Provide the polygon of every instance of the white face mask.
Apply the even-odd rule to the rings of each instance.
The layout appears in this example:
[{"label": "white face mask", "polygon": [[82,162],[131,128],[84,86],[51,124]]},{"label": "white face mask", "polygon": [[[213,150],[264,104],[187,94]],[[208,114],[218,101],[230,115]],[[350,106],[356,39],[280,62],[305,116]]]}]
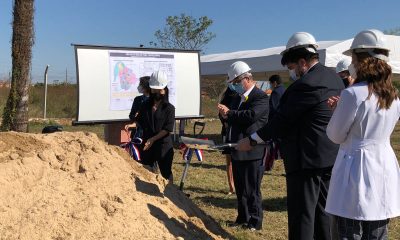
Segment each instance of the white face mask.
[{"label": "white face mask", "polygon": [[355,79],[357,78],[357,74],[356,69],[355,70],[354,64],[350,64],[348,68],[348,70],[352,78]]},{"label": "white face mask", "polygon": [[292,81],[296,81],[298,79],[295,69],[289,69],[289,74]]}]

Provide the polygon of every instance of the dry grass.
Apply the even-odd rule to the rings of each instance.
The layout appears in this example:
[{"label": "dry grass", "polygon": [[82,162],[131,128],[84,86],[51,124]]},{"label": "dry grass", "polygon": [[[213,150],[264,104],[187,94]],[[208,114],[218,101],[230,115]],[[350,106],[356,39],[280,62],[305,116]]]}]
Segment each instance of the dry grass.
[{"label": "dry grass", "polygon": [[[286,186],[282,161],[277,161],[273,170],[270,174],[265,174],[262,182],[262,186],[264,217],[263,230],[256,232],[251,232],[244,230],[238,230],[227,227],[227,222],[235,220],[236,214],[236,200],[235,196],[227,195],[228,191],[227,179],[225,169],[225,158],[221,154],[214,152],[204,152],[204,162],[198,162],[195,158],[190,166],[188,176],[185,183],[184,191],[189,194],[191,199],[207,214],[219,222],[224,229],[238,239],[258,239],[279,240],[287,239],[287,222],[286,199]],[[220,142],[219,132],[221,127],[219,121],[207,122],[204,136]],[[175,150],[173,169],[175,180],[175,184],[179,184],[181,176],[184,166],[184,162],[178,150]],[[103,126],[99,125],[94,126],[81,126],[77,127],[65,126],[64,131],[89,131],[94,132],[103,138]],[[400,239],[400,218],[392,219],[389,225],[390,239]],[[392,145],[395,150],[397,156],[400,157],[400,125],[396,127],[392,137]],[[30,132],[40,132],[44,125],[31,123],[30,128]],[[192,134],[193,130],[193,124],[189,123],[186,128],[186,133]]]},{"label": "dry grass", "polygon": [[[47,93],[47,117],[52,118],[74,118],[76,114],[77,100],[77,84],[68,84],[66,85],[49,85]],[[43,117],[44,91],[44,86],[31,86],[29,94],[29,117],[34,118]],[[9,89],[5,88],[0,88],[0,116],[2,116],[5,104],[7,100]]]},{"label": "dry grass", "polygon": [[[69,84],[65,85],[61,84],[61,85],[48,85],[47,108],[47,118],[76,118],[77,102],[77,84]],[[43,117],[44,91],[44,86],[39,85],[37,86],[31,86],[29,100],[29,118],[38,118]],[[217,112],[216,108],[218,101],[218,97],[206,95],[202,97],[201,113],[207,117],[217,117]],[[0,87],[0,115],[1,117],[8,97],[9,89]],[[215,90],[220,91],[221,89]]]},{"label": "dry grass", "polygon": [[[236,200],[235,196],[228,196],[228,187],[225,169],[225,158],[218,153],[205,152],[204,155],[204,161],[200,164],[196,159],[189,169],[189,173],[185,185],[185,190],[199,207],[220,223],[223,228],[238,239],[287,239],[287,222],[286,199],[286,187],[283,164],[281,160],[277,161],[272,172],[264,175],[262,183],[262,187],[264,218],[262,231],[254,233],[249,231],[232,229],[226,226],[226,222],[235,220],[236,216]],[[214,121],[206,123],[205,135],[212,139],[219,140],[220,125],[218,121]],[[178,152],[176,152],[174,162],[174,171],[176,184],[179,184],[180,177],[184,166],[184,162]],[[389,225],[390,239],[400,239],[400,218],[391,220]],[[392,137],[392,144],[399,159],[400,156],[400,124],[396,129]],[[192,124],[188,124],[186,132],[191,134],[193,132],[192,128]]]}]

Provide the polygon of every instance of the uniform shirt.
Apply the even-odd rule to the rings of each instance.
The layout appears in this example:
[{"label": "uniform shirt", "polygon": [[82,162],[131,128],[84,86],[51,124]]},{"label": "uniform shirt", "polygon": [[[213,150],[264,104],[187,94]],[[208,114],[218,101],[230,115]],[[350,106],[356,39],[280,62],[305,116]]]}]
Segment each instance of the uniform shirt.
[{"label": "uniform shirt", "polygon": [[382,220],[395,217],[400,215],[400,171],[398,162],[390,143],[390,136],[400,116],[400,101],[395,99],[389,109],[380,109],[377,105],[378,98],[373,94],[368,98],[368,86],[366,82],[360,82],[342,91],[340,99],[327,128],[327,135],[334,143],[341,144],[332,173],[326,206],[326,211],[334,215],[357,220],[371,221]]}]

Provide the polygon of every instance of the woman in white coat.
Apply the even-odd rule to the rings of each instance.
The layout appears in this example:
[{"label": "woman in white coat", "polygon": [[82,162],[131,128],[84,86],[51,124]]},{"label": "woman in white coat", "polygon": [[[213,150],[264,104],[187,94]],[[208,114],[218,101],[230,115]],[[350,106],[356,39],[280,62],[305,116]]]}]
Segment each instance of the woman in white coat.
[{"label": "woman in white coat", "polygon": [[332,235],[333,239],[387,239],[387,227],[389,219],[400,215],[400,175],[399,164],[390,143],[390,136],[400,116],[400,103],[396,90],[391,81],[392,69],[387,63],[389,50],[385,43],[385,37],[383,33],[377,30],[367,30],[359,33],[354,39],[350,50],[344,52],[352,55],[352,64],[349,69],[355,81],[354,85],[342,91],[339,101],[327,128],[327,135],[334,142],[341,145],[333,170],[326,205],[326,211],[333,215]]}]

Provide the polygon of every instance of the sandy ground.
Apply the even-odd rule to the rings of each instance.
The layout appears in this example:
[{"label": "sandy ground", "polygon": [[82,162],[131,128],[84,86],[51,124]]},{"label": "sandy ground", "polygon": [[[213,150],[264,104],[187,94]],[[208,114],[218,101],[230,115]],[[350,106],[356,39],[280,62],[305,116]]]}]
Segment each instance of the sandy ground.
[{"label": "sandy ground", "polygon": [[75,133],[66,132],[49,134],[30,134],[10,132],[0,134],[0,239],[114,239],[221,239],[229,237],[217,224],[194,205],[175,185],[169,184],[160,176],[149,172],[139,164],[130,160],[125,151],[117,147],[107,145],[94,134],[81,132]]}]

